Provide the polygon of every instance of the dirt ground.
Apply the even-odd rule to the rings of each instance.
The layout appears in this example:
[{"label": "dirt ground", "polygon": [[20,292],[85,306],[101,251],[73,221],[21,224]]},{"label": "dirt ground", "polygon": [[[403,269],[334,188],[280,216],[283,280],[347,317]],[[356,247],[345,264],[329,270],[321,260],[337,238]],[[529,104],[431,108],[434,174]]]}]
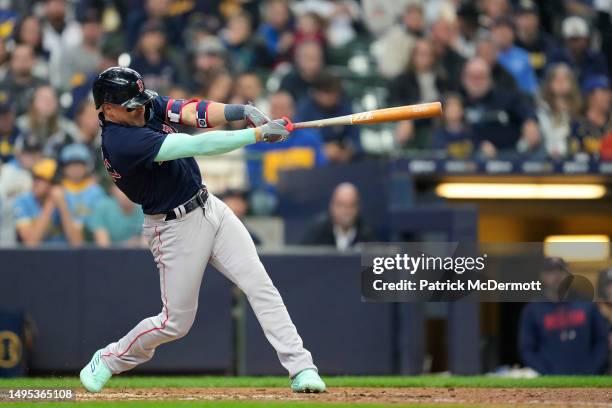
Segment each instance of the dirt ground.
[{"label": "dirt ground", "polygon": [[500,406],[545,406],[580,407],[612,407],[612,390],[600,388],[473,388],[332,388],[323,394],[296,394],[285,388],[153,388],[141,389],[116,388],[104,390],[101,394],[91,394],[79,391],[76,400],[206,400],[301,401],[396,404],[401,403],[415,403],[476,404]]}]

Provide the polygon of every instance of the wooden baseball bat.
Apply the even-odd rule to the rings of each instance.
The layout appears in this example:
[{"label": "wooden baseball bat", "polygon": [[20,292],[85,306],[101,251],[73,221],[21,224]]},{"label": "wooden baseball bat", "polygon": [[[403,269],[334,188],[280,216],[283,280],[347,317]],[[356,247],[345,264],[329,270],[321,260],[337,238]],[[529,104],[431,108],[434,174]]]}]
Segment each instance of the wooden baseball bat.
[{"label": "wooden baseball bat", "polygon": [[427,103],[380,109],[325,119],[303,122],[294,123],[294,129],[309,128],[314,128],[330,126],[355,125],[360,124],[371,124],[404,120],[410,120],[437,117],[442,115],[442,107],[440,102],[434,102],[432,103]]}]

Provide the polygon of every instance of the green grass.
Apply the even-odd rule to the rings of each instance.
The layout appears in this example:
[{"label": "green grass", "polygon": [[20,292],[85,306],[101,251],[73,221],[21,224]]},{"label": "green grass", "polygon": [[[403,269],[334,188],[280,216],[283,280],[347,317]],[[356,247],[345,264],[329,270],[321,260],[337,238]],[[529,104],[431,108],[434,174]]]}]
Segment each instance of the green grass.
[{"label": "green grass", "polygon": [[[612,388],[612,376],[550,376],[531,379],[515,379],[479,376],[391,376],[365,377],[324,377],[328,387],[479,387],[528,388],[539,387],[550,388],[583,387]],[[111,379],[107,386],[111,388],[187,387],[289,387],[288,377],[233,377],[211,376],[154,376],[150,377],[132,376],[119,376]],[[0,388],[76,388],[81,386],[77,377],[39,377],[27,378],[0,379]]]}]

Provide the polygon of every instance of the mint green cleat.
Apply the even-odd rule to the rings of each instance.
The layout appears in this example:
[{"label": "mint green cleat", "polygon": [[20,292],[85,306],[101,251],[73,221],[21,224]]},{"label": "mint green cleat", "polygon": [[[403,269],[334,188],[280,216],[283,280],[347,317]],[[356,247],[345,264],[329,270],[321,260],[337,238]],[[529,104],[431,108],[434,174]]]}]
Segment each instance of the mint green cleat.
[{"label": "mint green cleat", "polygon": [[325,384],[318,374],[316,370],[312,369],[305,369],[297,374],[292,380],[291,384],[291,388],[294,392],[307,393],[317,393],[326,391],[326,386]]},{"label": "mint green cleat", "polygon": [[102,360],[101,357],[102,350],[98,350],[94,355],[91,360],[80,372],[80,381],[87,391],[95,393],[100,392],[108,380],[111,378],[112,374],[110,370]]}]

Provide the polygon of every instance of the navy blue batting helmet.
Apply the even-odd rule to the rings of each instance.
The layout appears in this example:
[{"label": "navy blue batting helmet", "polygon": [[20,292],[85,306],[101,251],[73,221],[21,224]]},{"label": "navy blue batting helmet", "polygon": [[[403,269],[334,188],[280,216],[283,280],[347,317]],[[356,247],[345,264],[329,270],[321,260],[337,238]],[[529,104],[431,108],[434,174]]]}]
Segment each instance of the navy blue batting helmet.
[{"label": "navy blue batting helmet", "polygon": [[96,108],[99,109],[103,103],[108,103],[120,105],[129,108],[134,108],[145,105],[158,95],[152,90],[146,90],[144,84],[142,77],[138,72],[132,69],[123,67],[111,67],[100,73],[94,82],[92,89]]}]

